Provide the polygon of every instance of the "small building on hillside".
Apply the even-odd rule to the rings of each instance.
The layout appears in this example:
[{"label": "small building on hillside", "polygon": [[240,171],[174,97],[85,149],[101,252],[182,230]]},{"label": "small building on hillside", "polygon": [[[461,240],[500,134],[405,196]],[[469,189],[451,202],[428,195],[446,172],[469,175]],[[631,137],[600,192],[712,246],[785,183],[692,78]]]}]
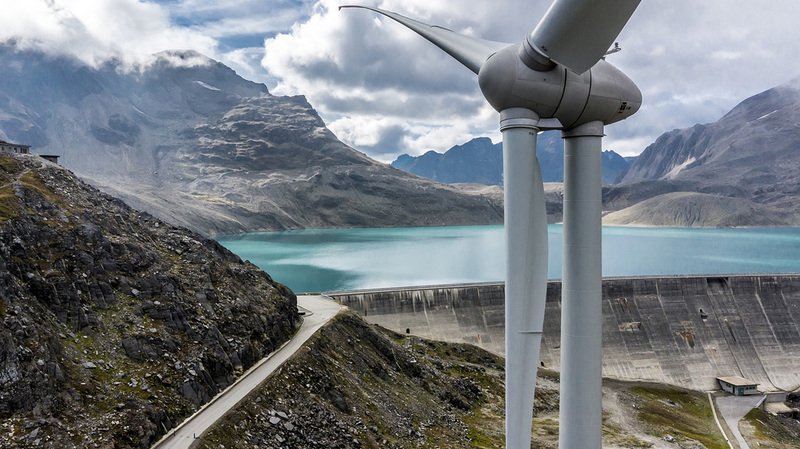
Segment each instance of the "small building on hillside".
[{"label": "small building on hillside", "polygon": [[[31,146],[22,144],[16,144],[0,140],[0,154],[30,154]],[[58,164],[59,155],[43,154],[38,155],[44,159],[50,162]]]},{"label": "small building on hillside", "polygon": [[57,155],[50,155],[40,154],[39,156],[44,159],[48,161],[53,163],[58,164],[58,158],[61,156]]},{"label": "small building on hillside", "polygon": [[10,153],[25,154],[30,154],[30,146],[26,145],[10,143],[0,139],[0,153],[4,153],[8,154]]},{"label": "small building on hillside", "polygon": [[725,377],[717,377],[717,380],[721,388],[725,391],[736,396],[755,395],[762,394],[757,388],[759,384],[750,380],[737,376],[729,376]]}]

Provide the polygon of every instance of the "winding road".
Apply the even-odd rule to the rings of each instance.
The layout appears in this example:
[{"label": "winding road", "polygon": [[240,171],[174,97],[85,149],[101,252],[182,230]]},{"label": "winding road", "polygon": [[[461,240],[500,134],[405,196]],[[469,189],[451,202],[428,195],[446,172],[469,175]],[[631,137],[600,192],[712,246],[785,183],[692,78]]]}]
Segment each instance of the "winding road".
[{"label": "winding road", "polygon": [[304,343],[319,329],[338,313],[343,307],[325,296],[298,296],[298,308],[306,311],[302,325],[294,337],[277,350],[260,361],[243,374],[238,380],[219,394],[181,424],[167,434],[152,447],[152,449],[189,449],[198,438],[229,411],[236,407],[248,394],[266,380],[272,373],[301,348]]}]

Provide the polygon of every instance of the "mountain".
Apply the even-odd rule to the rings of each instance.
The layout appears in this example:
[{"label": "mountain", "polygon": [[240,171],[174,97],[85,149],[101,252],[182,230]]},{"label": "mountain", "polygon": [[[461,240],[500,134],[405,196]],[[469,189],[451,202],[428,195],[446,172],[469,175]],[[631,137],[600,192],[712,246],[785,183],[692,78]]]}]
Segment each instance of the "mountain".
[{"label": "mountain", "polygon": [[443,154],[431,150],[424,154],[416,157],[405,154],[401,155],[390,166],[416,175],[446,183],[473,183],[489,185],[502,185],[502,147],[492,143],[491,139],[485,137],[474,139],[462,145],[456,145]]},{"label": "mountain", "polygon": [[779,209],[794,210],[800,191],[797,181],[800,173],[800,78],[748,98],[735,107],[717,122],[697,125],[690,128],[671,131],[662,135],[639,156],[622,179],[622,183],[632,185],[644,181],[669,181],[694,184],[693,189],[728,191],[728,196],[734,196]]},{"label": "mountain", "polygon": [[[268,379],[195,443],[198,449],[239,448],[292,448],[437,449],[505,449],[504,421],[503,360],[473,345],[436,342],[409,335],[394,333],[380,326],[368,324],[351,312],[342,312],[307,342],[304,349],[287,361],[278,374]],[[603,379],[603,448],[728,448],[714,421],[706,393],[657,384]],[[538,368],[531,448],[558,449],[558,428],[559,374],[545,368]],[[742,429],[751,447],[795,448],[800,424],[797,420],[756,410],[760,414],[743,419]],[[757,433],[747,428],[754,424],[760,429]]]},{"label": "mountain", "polygon": [[[560,223],[563,219],[563,183],[544,183],[545,204],[548,223]],[[458,183],[453,185],[457,190],[473,195],[477,195],[488,198],[492,202],[502,206],[504,205],[504,192],[502,186],[491,185]]]},{"label": "mountain", "polygon": [[[66,170],[33,156],[0,156],[0,429],[0,447],[27,449],[146,448],[294,333],[297,318],[295,296],[260,270],[204,237],[161,221],[91,187]],[[279,447],[286,448],[503,448],[503,360],[475,346],[431,341],[368,324],[351,311],[343,311],[319,331],[266,381],[192,444],[199,448]],[[710,414],[705,393],[671,387],[604,379],[604,439],[611,447],[645,447],[669,434],[683,447],[724,447]],[[534,447],[558,447],[558,373],[542,368],[538,370],[533,442]],[[765,414],[747,422],[771,430],[752,442],[793,448],[798,422]]]},{"label": "mountain", "polygon": [[65,169],[33,156],[0,156],[0,424],[0,448],[146,448],[234,381],[238,375],[290,338],[296,327],[296,299],[293,293],[253,265],[242,260],[213,241],[185,229],[173,227],[87,185]]},{"label": "mountain", "polygon": [[265,86],[245,80],[225,65],[190,51],[160,53],[151,65],[132,69],[111,61],[96,69],[72,60],[0,46],[0,53],[5,69],[0,81],[0,138],[32,145],[34,152],[62,155],[61,163],[101,188],[154,215],[207,234],[237,232],[264,229],[337,226],[386,226],[493,223],[502,221],[501,209],[482,197],[471,196],[380,164],[338,141],[304,97],[272,96]]},{"label": "mountain", "polygon": [[769,226],[782,225],[797,219],[797,214],[776,209],[744,199],[710,194],[690,192],[674,192],[653,197],[621,210],[603,216],[603,223],[613,225],[637,225],[644,224],[658,226],[683,227],[720,227],[743,226]]},{"label": "mountain", "polygon": [[[474,139],[462,145],[455,146],[442,154],[431,150],[420,156],[402,155],[390,165],[395,168],[444,183],[472,183],[492,185],[502,185],[502,143],[493,144],[488,137]],[[551,131],[540,134],[537,145],[537,153],[544,182],[563,182],[563,146],[560,133]],[[604,151],[602,160],[603,180],[605,184],[615,183],[627,171],[628,163],[623,157],[612,151]]]}]

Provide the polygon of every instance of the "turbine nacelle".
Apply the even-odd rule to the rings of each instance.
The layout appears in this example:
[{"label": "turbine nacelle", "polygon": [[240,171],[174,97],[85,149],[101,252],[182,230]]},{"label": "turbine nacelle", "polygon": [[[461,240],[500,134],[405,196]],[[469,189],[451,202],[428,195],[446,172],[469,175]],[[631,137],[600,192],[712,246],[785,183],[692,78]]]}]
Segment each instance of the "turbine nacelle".
[{"label": "turbine nacelle", "polygon": [[[479,76],[479,83],[486,100],[499,112],[514,108],[528,109],[540,116],[540,129],[558,129],[567,130],[596,120],[606,125],[620,121],[634,114],[640,107],[642,100],[641,92],[625,74],[602,58],[640,0],[569,0],[554,3],[539,26],[519,45],[490,41],[463,35],[441,27],[428,25],[393,12],[362,6],[344,5],[339,8],[359,8],[371,10],[397,21],[425,38],[460,62]],[[590,20],[595,14],[604,19],[598,22]]]},{"label": "turbine nacelle", "polygon": [[500,114],[500,128],[503,135],[503,157],[506,251],[505,315],[506,351],[506,448],[511,449],[530,448],[533,401],[543,325],[547,285],[547,221],[543,185],[536,152],[538,130],[561,129],[565,140],[564,217],[564,262],[562,286],[561,380],[559,448],[564,449],[601,449],[602,295],[601,274],[601,169],[603,126],[628,118],[639,109],[643,97],[633,81],[603,58],[641,0],[555,0],[535,29],[519,44],[513,45],[462,35],[441,27],[431,26],[389,11],[365,7],[390,18],[415,31],[477,74],[484,97]]},{"label": "turbine nacelle", "polygon": [[558,120],[560,126],[551,121],[545,128],[569,129],[593,121],[600,121],[609,124],[622,120],[634,114],[641,107],[642,95],[637,86],[621,71],[606,61],[601,59],[589,70],[579,75],[559,63],[552,63],[550,70],[533,70],[520,55],[520,45],[509,45],[489,57],[479,70],[479,85],[487,101],[499,112],[512,108],[524,108],[534,111],[543,119],[553,118]]}]

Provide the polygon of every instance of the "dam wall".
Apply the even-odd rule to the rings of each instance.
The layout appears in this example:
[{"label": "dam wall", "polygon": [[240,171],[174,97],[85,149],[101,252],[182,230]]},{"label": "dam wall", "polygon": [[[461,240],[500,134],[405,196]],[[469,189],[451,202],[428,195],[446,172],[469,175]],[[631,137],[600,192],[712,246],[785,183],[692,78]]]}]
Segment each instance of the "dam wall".
[{"label": "dam wall", "polygon": [[[603,375],[611,378],[659,382],[697,390],[719,389],[715,377],[737,375],[759,382],[761,389],[791,391],[800,388],[800,275],[737,275],[721,276],[612,278],[603,280]],[[395,331],[443,341],[474,344],[502,356],[504,351],[504,284],[472,284],[411,288],[327,293],[332,297],[361,315],[368,321]],[[561,283],[553,280],[548,285],[541,362],[547,368],[558,369],[560,358]]]}]

